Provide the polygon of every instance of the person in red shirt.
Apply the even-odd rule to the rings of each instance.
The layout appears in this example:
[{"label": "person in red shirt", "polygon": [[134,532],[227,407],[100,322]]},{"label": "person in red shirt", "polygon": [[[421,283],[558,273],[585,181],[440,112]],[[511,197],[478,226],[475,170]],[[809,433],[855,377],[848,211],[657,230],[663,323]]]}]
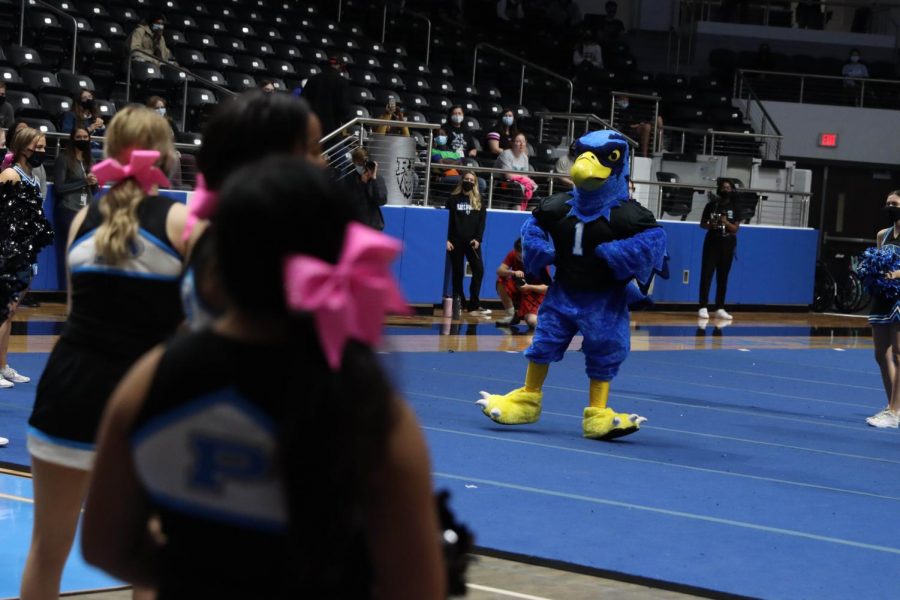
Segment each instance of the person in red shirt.
[{"label": "person in red shirt", "polygon": [[[522,256],[522,240],[517,238],[514,244],[514,249],[509,252],[497,270],[498,278],[496,284],[496,288],[506,313],[504,317],[495,321],[499,325],[513,325],[524,319],[527,325],[533,329],[537,323],[537,313],[549,286],[540,281],[534,282],[531,277],[526,277]],[[549,280],[549,273],[545,273],[544,280]]]}]

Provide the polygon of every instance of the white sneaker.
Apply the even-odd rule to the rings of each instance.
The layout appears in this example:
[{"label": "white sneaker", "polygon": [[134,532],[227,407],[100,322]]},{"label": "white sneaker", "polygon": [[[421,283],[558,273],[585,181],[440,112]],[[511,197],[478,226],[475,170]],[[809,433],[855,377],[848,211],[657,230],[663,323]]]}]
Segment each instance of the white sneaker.
[{"label": "white sneaker", "polygon": [[13,383],[27,383],[31,381],[30,377],[25,376],[21,375],[14,369],[8,365],[0,370],[0,376],[9,381]]},{"label": "white sneaker", "polygon": [[732,320],[733,320],[733,317],[723,309],[719,308],[715,313],[714,316],[719,319]]},{"label": "white sneaker", "polygon": [[470,315],[479,316],[489,316],[492,311],[483,307],[479,307],[469,312]]},{"label": "white sneaker", "polygon": [[879,428],[898,428],[900,425],[900,416],[888,409],[886,409],[873,416],[867,418],[866,422],[871,426]]},{"label": "white sneaker", "polygon": [[709,318],[709,314],[708,309],[705,307],[698,310],[698,317],[702,319],[707,319]]},{"label": "white sneaker", "polygon": [[7,438],[1,437],[0,438],[0,447],[4,447],[8,445],[9,441]]},{"label": "white sneaker", "polygon": [[0,375],[0,389],[6,388],[10,388],[14,386],[13,382],[7,380]]}]

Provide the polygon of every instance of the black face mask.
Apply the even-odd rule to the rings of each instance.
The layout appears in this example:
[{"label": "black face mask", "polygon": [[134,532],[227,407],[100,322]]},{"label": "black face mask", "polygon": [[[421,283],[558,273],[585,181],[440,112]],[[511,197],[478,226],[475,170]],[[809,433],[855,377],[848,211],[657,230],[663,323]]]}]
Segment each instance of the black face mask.
[{"label": "black face mask", "polygon": [[88,99],[86,100],[82,100],[81,102],[81,106],[86,109],[93,109],[95,105],[95,103],[93,99]]},{"label": "black face mask", "polygon": [[900,207],[896,206],[887,206],[883,208],[883,211],[890,219],[893,222],[900,220]]},{"label": "black face mask", "polygon": [[40,167],[43,163],[45,158],[45,152],[33,152],[32,156],[27,159],[27,163],[32,169]]},{"label": "black face mask", "polygon": [[731,199],[732,191],[722,190],[718,192],[718,194],[719,199],[723,202],[727,202]]},{"label": "black face mask", "polygon": [[6,96],[4,95],[5,96],[0,96],[0,106],[2,106],[6,101]]},{"label": "black face mask", "polygon": [[84,153],[90,151],[91,147],[91,143],[90,140],[75,140],[73,143],[74,148]]},{"label": "black face mask", "polygon": [[470,192],[473,190],[474,186],[474,182],[468,181],[463,181],[461,187],[464,192]]}]

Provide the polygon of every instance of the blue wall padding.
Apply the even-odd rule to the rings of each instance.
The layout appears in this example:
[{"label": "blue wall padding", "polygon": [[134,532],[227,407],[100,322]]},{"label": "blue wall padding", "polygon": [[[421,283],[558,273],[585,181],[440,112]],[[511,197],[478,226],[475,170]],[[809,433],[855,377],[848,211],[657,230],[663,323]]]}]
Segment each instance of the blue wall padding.
[{"label": "blue wall padding", "polygon": [[[813,229],[744,226],[739,233],[736,260],[731,271],[727,300],[728,304],[783,305],[806,305],[812,301],[818,233]],[[438,303],[449,290],[449,271],[446,258],[447,214],[445,210],[425,207],[384,206],[385,232],[404,241],[404,251],[393,268],[407,298],[412,303]],[[662,225],[668,234],[670,280],[656,279],[652,295],[657,303],[693,303],[697,302],[704,231],[695,223],[663,221]],[[495,300],[495,271],[512,246],[528,213],[491,210],[488,215],[483,244],[485,275],[480,297]],[[40,291],[65,289],[64,275],[57,270],[55,249],[47,248],[39,255],[39,272],[31,288]],[[45,206],[49,220],[54,220],[52,184]],[[186,201],[188,192],[163,193],[181,201]],[[684,270],[689,270],[688,284],[683,283]],[[468,277],[464,285],[468,297]]]}]

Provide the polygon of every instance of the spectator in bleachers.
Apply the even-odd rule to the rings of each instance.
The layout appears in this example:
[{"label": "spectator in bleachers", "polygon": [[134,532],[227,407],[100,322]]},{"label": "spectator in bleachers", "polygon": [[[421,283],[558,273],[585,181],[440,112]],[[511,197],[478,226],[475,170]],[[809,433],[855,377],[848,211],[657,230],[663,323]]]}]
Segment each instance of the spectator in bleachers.
[{"label": "spectator in bleachers", "polygon": [[167,103],[165,99],[159,96],[153,96],[149,97],[146,103],[146,106],[167,120],[174,135],[178,135],[178,129],[176,124],[167,111]]},{"label": "spectator in bleachers", "polygon": [[348,80],[341,75],[344,68],[343,62],[339,57],[333,56],[328,59],[328,65],[323,71],[309,78],[300,96],[307,100],[321,122],[323,133],[327,135],[337,129],[349,119],[347,117],[350,111],[348,100]]},{"label": "spectator in bleachers", "polygon": [[[437,181],[444,189],[456,187],[461,179],[458,167],[466,165],[468,161],[474,160],[462,157],[458,151],[453,149],[449,146],[449,137],[447,131],[442,127],[435,133],[432,151],[432,163],[446,166],[432,169],[438,173]],[[487,184],[484,178],[477,177],[477,183],[480,194],[485,194],[487,190]]]},{"label": "spectator in bleachers", "polygon": [[57,265],[59,269],[64,269],[69,228],[76,214],[86,205],[97,191],[97,178],[91,171],[93,159],[89,132],[83,128],[74,128],[69,137],[69,143],[56,160],[54,167],[54,195],[55,201],[54,222],[56,234]]},{"label": "spectator in bleachers", "polygon": [[520,132],[515,137],[512,147],[503,151],[499,156],[494,167],[504,170],[506,179],[521,186],[524,201],[521,206],[522,211],[527,207],[527,203],[532,197],[537,188],[537,184],[529,177],[520,173],[524,171],[531,171],[528,155],[528,147],[526,134]]},{"label": "spectator in bleachers", "polygon": [[[639,144],[642,157],[647,157],[652,149],[651,144],[651,138],[653,130],[652,119],[652,114],[648,115],[645,111],[641,111],[632,106],[629,97],[625,95],[619,95],[614,99],[616,104],[614,126],[627,135],[636,137]],[[657,131],[660,139],[662,138],[663,118],[657,114],[656,121]]]},{"label": "spectator in bleachers", "polygon": [[270,80],[264,79],[259,82],[258,88],[264,93],[274,93],[276,90],[274,83]]},{"label": "spectator in bleachers", "polygon": [[[386,105],[384,113],[378,119],[393,121],[400,123],[405,123],[407,120],[405,113],[399,105],[392,95]],[[397,135],[406,137],[410,136],[409,128],[401,125],[388,127],[390,126],[377,126],[374,132],[384,135]]]},{"label": "spectator in bleachers", "polygon": [[625,32],[625,27],[623,23],[617,16],[618,4],[613,0],[609,0],[605,5],[606,14],[602,18],[600,32],[601,40],[606,43],[619,41]]},{"label": "spectator in bleachers", "polygon": [[379,231],[384,230],[384,221],[380,206],[387,205],[387,189],[383,178],[378,178],[378,163],[371,159],[367,150],[361,146],[354,149],[351,153],[351,158],[356,173],[352,175],[355,186],[357,204],[359,208],[362,222]]},{"label": "spectator in bleachers", "polygon": [[13,106],[7,102],[6,95],[6,83],[0,79],[0,128],[5,129],[12,127],[15,121],[15,112]]},{"label": "spectator in bleachers", "polygon": [[[76,127],[86,129],[92,137],[103,136],[105,132],[105,123],[96,110],[94,91],[83,89],[72,96],[73,103],[72,109],[63,114],[60,131],[64,133],[72,133]],[[94,148],[99,148],[99,144],[94,144]]]},{"label": "spectator in bleachers", "polygon": [[[869,73],[868,68],[861,60],[861,56],[858,49],[854,48],[849,52],[848,61],[842,68],[842,76],[850,78],[869,78]],[[860,105],[861,86],[859,82],[854,79],[843,79],[843,86],[845,99],[851,104]]]},{"label": "spectator in bleachers", "polygon": [[547,16],[555,26],[570,30],[580,25],[583,21],[584,17],[580,7],[574,0],[556,0],[548,9]]},{"label": "spectator in bleachers", "polygon": [[157,60],[141,55],[134,56],[134,60],[153,62],[158,65],[162,63],[174,62],[171,50],[167,47],[164,35],[165,19],[162,14],[156,14],[141,22],[129,37],[129,50],[139,50],[154,56]]},{"label": "spectator in bleachers", "polygon": [[512,109],[507,108],[495,122],[486,137],[487,152],[495,157],[500,155],[502,151],[511,148],[514,140],[519,131],[516,123],[515,114]]},{"label": "spectator in bleachers", "polygon": [[583,62],[587,64],[598,69],[603,69],[602,50],[600,46],[596,41],[593,34],[590,30],[584,30],[579,35],[579,40],[574,49],[573,56],[573,63],[576,68],[583,66]]},{"label": "spectator in bleachers", "polygon": [[475,142],[475,138],[469,130],[465,122],[465,115],[462,106],[458,105],[453,105],[448,114],[448,119],[442,126],[448,135],[448,144],[450,148],[458,152],[460,157],[475,157],[477,153],[477,146]]}]

